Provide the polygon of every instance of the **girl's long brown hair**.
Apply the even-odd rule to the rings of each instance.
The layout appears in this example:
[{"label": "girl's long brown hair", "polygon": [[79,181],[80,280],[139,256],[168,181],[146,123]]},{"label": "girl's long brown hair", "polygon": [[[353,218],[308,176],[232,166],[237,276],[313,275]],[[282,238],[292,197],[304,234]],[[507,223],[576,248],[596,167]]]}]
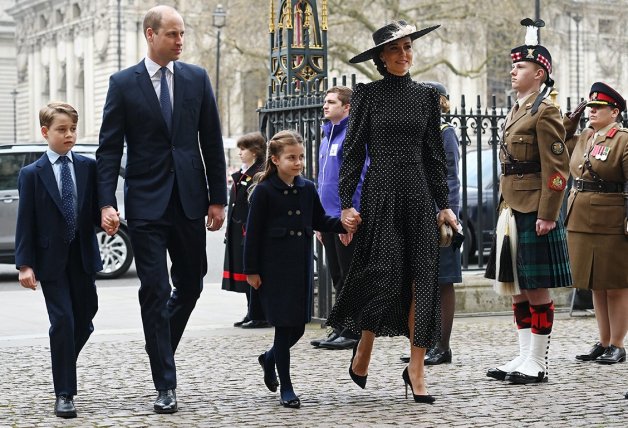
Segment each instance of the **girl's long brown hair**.
[{"label": "girl's long brown hair", "polygon": [[266,158],[264,170],[256,174],[253,179],[253,183],[248,190],[250,198],[256,185],[267,179],[272,175],[277,173],[277,167],[272,161],[272,156],[279,157],[286,146],[297,145],[304,145],[303,140],[300,134],[295,131],[289,130],[278,131],[267,143]]}]

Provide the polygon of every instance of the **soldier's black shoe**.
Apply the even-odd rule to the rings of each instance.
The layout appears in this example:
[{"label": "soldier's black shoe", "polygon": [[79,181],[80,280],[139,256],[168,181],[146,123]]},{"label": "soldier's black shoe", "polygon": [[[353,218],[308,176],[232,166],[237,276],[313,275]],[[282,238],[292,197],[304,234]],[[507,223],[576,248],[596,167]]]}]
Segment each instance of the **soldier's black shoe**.
[{"label": "soldier's black shoe", "polygon": [[77,416],[75,407],[72,396],[60,395],[56,397],[55,406],[55,416],[63,418],[76,418]]},{"label": "soldier's black shoe", "polygon": [[548,382],[548,376],[543,372],[538,372],[538,376],[531,376],[517,371],[513,372],[507,373],[504,380],[512,383],[513,384],[528,384]]},{"label": "soldier's black shoe", "polygon": [[504,381],[508,373],[497,368],[492,368],[487,371],[486,377],[487,376],[493,378],[497,380]]},{"label": "soldier's black shoe", "polygon": [[593,346],[587,354],[582,354],[578,355],[577,354],[575,358],[580,361],[591,361],[595,360],[599,357],[605,352],[606,348],[599,342]]},{"label": "soldier's black shoe", "polygon": [[158,396],[154,404],[154,411],[159,414],[168,414],[177,412],[178,408],[175,390],[173,388],[168,390],[162,390],[158,391]]}]

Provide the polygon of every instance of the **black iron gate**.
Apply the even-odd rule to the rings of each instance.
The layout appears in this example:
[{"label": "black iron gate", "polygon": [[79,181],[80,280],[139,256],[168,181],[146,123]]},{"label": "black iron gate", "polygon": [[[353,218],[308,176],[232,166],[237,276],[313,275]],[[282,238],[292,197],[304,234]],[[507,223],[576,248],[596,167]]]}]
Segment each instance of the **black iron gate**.
[{"label": "black iron gate", "polygon": [[[463,269],[483,269],[490,247],[493,231],[496,224],[499,180],[498,161],[499,142],[506,115],[513,103],[509,97],[505,107],[496,106],[496,97],[492,96],[490,105],[482,105],[481,96],[476,96],[475,105],[468,106],[466,96],[461,96],[460,109],[445,115],[445,119],[454,126],[460,142],[461,158],[460,170],[461,188],[461,219],[466,237],[462,255]],[[278,131],[288,129],[295,130],[301,134],[305,142],[306,158],[305,177],[316,181],[318,153],[321,139],[322,109],[325,92],[329,86],[342,85],[355,87],[356,76],[333,78],[330,85],[326,79],[292,88],[291,95],[274,98],[270,93],[266,105],[259,110],[261,132],[269,139]],[[314,318],[322,320],[326,319],[331,309],[333,300],[333,289],[324,258],[322,245],[316,240],[314,251],[315,258]],[[586,117],[581,117],[581,129],[586,123]],[[571,102],[568,98],[566,111],[571,110]],[[628,126],[625,113],[623,117],[624,126]]]}]

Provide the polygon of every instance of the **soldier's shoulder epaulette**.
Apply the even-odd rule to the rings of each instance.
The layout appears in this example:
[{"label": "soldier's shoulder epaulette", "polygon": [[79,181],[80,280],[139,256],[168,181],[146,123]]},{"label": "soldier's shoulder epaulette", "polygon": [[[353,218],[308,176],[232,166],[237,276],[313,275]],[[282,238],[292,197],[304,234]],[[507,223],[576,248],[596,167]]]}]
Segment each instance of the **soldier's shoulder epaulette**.
[{"label": "soldier's shoulder epaulette", "polygon": [[612,138],[619,132],[621,132],[628,133],[628,128],[619,127],[615,127],[613,128],[612,128],[607,132],[606,137],[611,138]]},{"label": "soldier's shoulder epaulette", "polygon": [[548,107],[553,107],[558,108],[550,98],[544,98],[541,103]]}]

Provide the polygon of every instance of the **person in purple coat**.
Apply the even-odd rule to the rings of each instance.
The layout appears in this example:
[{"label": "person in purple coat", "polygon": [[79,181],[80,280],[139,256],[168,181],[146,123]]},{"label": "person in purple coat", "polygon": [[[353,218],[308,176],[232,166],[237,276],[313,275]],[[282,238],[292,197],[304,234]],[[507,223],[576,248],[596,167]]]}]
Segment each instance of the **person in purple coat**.
[{"label": "person in purple coat", "polygon": [[[344,86],[335,86],[328,89],[324,98],[323,111],[326,120],[322,126],[323,137],[319,150],[318,192],[323,206],[328,215],[340,217],[341,205],[338,189],[339,172],[343,158],[343,145],[346,134],[350,108],[351,89]],[[328,232],[317,232],[317,237],[324,246],[327,264],[337,297],[341,290],[352,259],[355,246],[355,242],[351,233],[340,235]],[[330,329],[327,338],[310,341],[312,346],[329,349],[351,349],[360,337],[346,328],[342,329]],[[353,204],[359,211],[362,184],[369,163],[368,157],[364,164],[361,177],[353,197]]]},{"label": "person in purple coat", "polygon": [[[249,215],[247,221],[244,251],[244,270],[248,283],[259,292],[252,295],[252,299],[260,299],[267,321],[276,328],[273,346],[257,358],[264,371],[264,383],[271,392],[275,392],[280,383],[281,406],[292,408],[300,408],[300,400],[294,392],[290,375],[290,348],[295,345],[304,333],[305,326],[311,319],[311,308],[313,273],[313,261],[312,238],[315,230],[340,233],[355,232],[357,221],[345,223],[346,231],[339,218],[326,215],[313,183],[301,176],[304,163],[304,148],[301,136],[293,131],[279,131],[269,142],[265,170],[256,177],[257,182],[251,195]],[[279,376],[278,383],[275,365]]]}]

